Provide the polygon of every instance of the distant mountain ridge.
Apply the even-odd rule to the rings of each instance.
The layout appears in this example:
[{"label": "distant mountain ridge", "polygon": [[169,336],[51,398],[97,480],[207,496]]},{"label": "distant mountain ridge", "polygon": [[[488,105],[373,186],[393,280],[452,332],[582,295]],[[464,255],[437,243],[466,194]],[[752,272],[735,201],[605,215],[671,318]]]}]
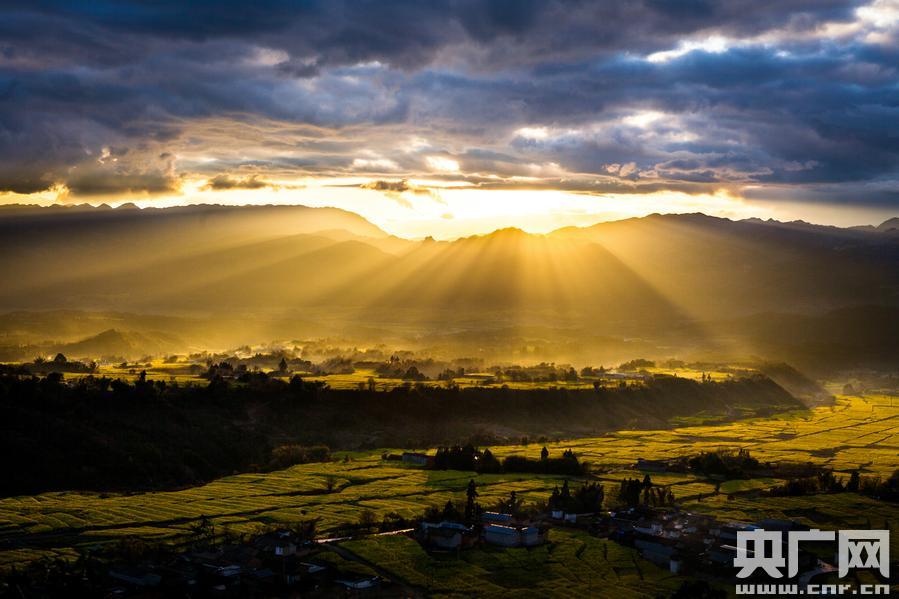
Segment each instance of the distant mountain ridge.
[{"label": "distant mountain ridge", "polygon": [[[654,215],[535,235],[512,228],[450,241],[412,241],[391,237],[359,216],[335,209],[266,207],[189,207],[157,210],[99,209],[12,214],[0,212],[0,314],[0,345],[11,347],[54,340],[73,342],[113,329],[145,334],[149,346],[158,330],[177,336],[189,348],[225,347],[271,340],[340,336],[377,344],[387,337],[447,343],[477,353],[486,344],[524,343],[516,331],[548,329],[523,345],[534,347],[563,342],[567,355],[597,355],[597,348],[693,347],[721,353],[731,348],[792,362],[795,355],[814,355],[829,363],[839,362],[843,346],[872,361],[891,358],[896,348],[889,340],[899,302],[899,239],[888,222],[876,230],[750,220],[734,221],[700,214]],[[120,323],[114,313],[132,314]],[[51,310],[43,320],[34,312]],[[834,334],[818,332],[820,324]],[[520,344],[507,351],[524,352]]]},{"label": "distant mountain ridge", "polygon": [[278,217],[285,232],[306,233],[330,229],[348,231],[356,235],[376,238],[387,237],[387,233],[356,213],[333,207],[311,207],[300,205],[237,205],[201,204],[180,206],[139,208],[129,203],[113,208],[105,204],[94,206],[88,204],[43,206],[14,204],[0,206],[0,231],[15,226],[46,227],[54,221],[71,226],[90,223],[95,224],[114,223],[118,225],[140,221],[215,220],[236,215],[251,219],[270,215]]},{"label": "distant mountain ridge", "polygon": [[70,357],[88,357],[92,356],[107,357],[123,357],[153,355],[158,355],[174,351],[184,346],[184,341],[173,335],[164,333],[141,333],[108,329],[88,338],[75,342],[49,346],[50,350],[47,354],[56,353],[62,353]]},{"label": "distant mountain ridge", "polygon": [[337,307],[388,310],[400,317],[411,310],[512,311],[555,310],[590,319],[666,322],[699,317],[727,318],[767,311],[819,311],[860,304],[896,305],[899,286],[899,237],[851,229],[757,220],[733,221],[701,214],[653,215],[534,235],[512,228],[450,241],[408,241],[391,237],[361,217],[342,210],[293,206],[191,206],[153,210],[117,209],[63,210],[0,216],[0,250],[4,267],[0,275],[0,310],[41,309],[123,310],[165,314]]}]

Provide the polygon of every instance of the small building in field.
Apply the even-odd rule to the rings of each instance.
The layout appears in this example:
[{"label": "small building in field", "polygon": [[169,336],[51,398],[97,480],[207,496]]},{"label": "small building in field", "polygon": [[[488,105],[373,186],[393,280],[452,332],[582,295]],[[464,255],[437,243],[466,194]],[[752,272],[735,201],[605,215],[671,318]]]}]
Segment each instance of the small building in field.
[{"label": "small building in field", "polygon": [[595,512],[585,513],[581,514],[568,512],[562,510],[555,509],[550,511],[550,518],[554,520],[561,521],[570,524],[576,524],[581,519],[591,517],[595,515]]},{"label": "small building in field", "polygon": [[548,531],[532,525],[528,526],[509,526],[497,524],[490,524],[484,527],[483,534],[483,538],[486,543],[506,547],[530,547],[542,544],[547,541]]},{"label": "small building in field", "polygon": [[307,586],[318,584],[327,578],[329,572],[327,565],[310,562],[304,562],[295,556],[291,556],[287,558],[282,566],[282,571],[285,585],[294,585],[307,582]]}]

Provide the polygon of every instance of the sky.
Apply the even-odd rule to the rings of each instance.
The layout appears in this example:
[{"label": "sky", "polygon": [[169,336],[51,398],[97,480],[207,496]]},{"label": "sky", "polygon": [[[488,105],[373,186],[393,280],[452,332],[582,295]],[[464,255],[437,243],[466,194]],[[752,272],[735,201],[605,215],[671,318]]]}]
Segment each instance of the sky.
[{"label": "sky", "polygon": [[732,218],[759,217],[842,225],[876,224],[899,213],[899,0],[848,2],[833,0],[645,0],[590,2],[576,0],[280,1],[273,2],[6,0],[0,8],[0,203],[136,203],[143,207],[197,203],[330,205],[356,211],[393,234],[449,238],[513,225],[534,232],[656,212],[702,212]]}]

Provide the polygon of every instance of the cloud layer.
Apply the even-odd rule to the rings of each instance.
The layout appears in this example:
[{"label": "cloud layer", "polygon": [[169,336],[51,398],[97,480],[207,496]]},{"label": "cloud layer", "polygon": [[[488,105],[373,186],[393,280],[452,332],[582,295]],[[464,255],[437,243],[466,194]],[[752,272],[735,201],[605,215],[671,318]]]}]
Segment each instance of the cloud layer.
[{"label": "cloud layer", "polygon": [[470,0],[371,2],[339,0],[296,2],[4,2],[0,22],[0,190],[27,194],[58,187],[77,197],[178,193],[191,180],[209,190],[260,189],[303,177],[368,177],[372,188],[394,196],[421,191],[414,179],[491,188],[549,188],[585,193],[639,193],[666,190],[705,194],[724,189],[749,198],[899,207],[899,2],[889,0],[870,3],[800,0],[648,0],[633,2]]}]

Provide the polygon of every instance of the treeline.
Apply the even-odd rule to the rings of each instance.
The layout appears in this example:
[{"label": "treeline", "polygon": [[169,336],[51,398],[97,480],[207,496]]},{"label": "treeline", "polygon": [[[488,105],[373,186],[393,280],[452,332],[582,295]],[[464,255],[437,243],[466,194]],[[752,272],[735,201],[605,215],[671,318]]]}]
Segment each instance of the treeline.
[{"label": "treeline", "polygon": [[[515,490],[510,491],[508,497],[500,499],[487,508],[491,511],[511,515],[514,519],[542,516],[548,512],[559,510],[569,513],[582,514],[602,511],[605,498],[604,486],[596,482],[584,482],[572,491],[566,479],[561,488],[556,486],[547,500],[540,500],[527,504]],[[485,510],[477,499],[479,495],[475,481],[471,478],[466,489],[466,500],[464,506],[458,505],[450,499],[442,506],[430,506],[425,509],[421,520],[428,522],[438,522],[443,521],[460,522],[470,526],[479,524],[481,516]]]},{"label": "treeline", "polygon": [[752,456],[748,450],[743,449],[735,450],[720,449],[712,452],[703,452],[689,459],[688,464],[691,470],[709,476],[720,476],[728,479],[747,478],[760,467],[759,461]]},{"label": "treeline", "polygon": [[[258,372],[247,372],[238,381],[216,376],[206,385],[182,385],[140,378],[132,383],[89,375],[70,382],[57,372],[42,378],[18,373],[0,373],[0,448],[8,464],[0,488],[5,495],[64,489],[142,489],[190,485],[236,472],[282,466],[292,450],[274,451],[279,445],[326,446],[335,449],[448,446],[482,433],[503,430],[514,441],[526,436],[592,436],[627,426],[666,427],[670,418],[712,409],[736,415],[767,413],[800,407],[797,401],[770,380],[760,377],[704,385],[684,379],[659,379],[640,386],[599,390],[403,387],[386,392],[369,389],[337,390],[293,376],[289,382]],[[549,467],[570,475],[567,461],[536,465],[512,462],[508,468]]]},{"label": "treeline", "polygon": [[528,473],[551,474],[579,476],[587,472],[589,464],[580,461],[570,449],[564,451],[560,457],[550,457],[547,448],[543,446],[540,459],[534,459],[523,456],[508,456],[500,462],[488,448],[482,451],[469,444],[463,446],[439,447],[429,468],[437,470],[457,470],[474,471],[480,473]]},{"label": "treeline", "polygon": [[895,502],[899,502],[899,470],[895,471],[888,480],[884,480],[878,476],[861,476],[857,470],[850,473],[848,480],[841,476],[835,475],[833,471],[828,469],[811,476],[791,479],[784,483],[769,490],[769,494],[773,496],[802,496],[820,494],[828,494],[848,492],[857,493],[880,500]]},{"label": "treeline", "polygon": [[559,510],[569,513],[592,513],[602,510],[605,497],[604,485],[594,482],[585,482],[572,493],[566,479],[561,488],[555,487],[547,503],[549,510]]},{"label": "treeline", "polygon": [[617,498],[620,504],[629,507],[636,507],[640,505],[651,507],[666,507],[674,505],[675,498],[670,486],[657,486],[652,481],[648,474],[641,480],[637,478],[626,478],[621,481],[617,494]]}]

